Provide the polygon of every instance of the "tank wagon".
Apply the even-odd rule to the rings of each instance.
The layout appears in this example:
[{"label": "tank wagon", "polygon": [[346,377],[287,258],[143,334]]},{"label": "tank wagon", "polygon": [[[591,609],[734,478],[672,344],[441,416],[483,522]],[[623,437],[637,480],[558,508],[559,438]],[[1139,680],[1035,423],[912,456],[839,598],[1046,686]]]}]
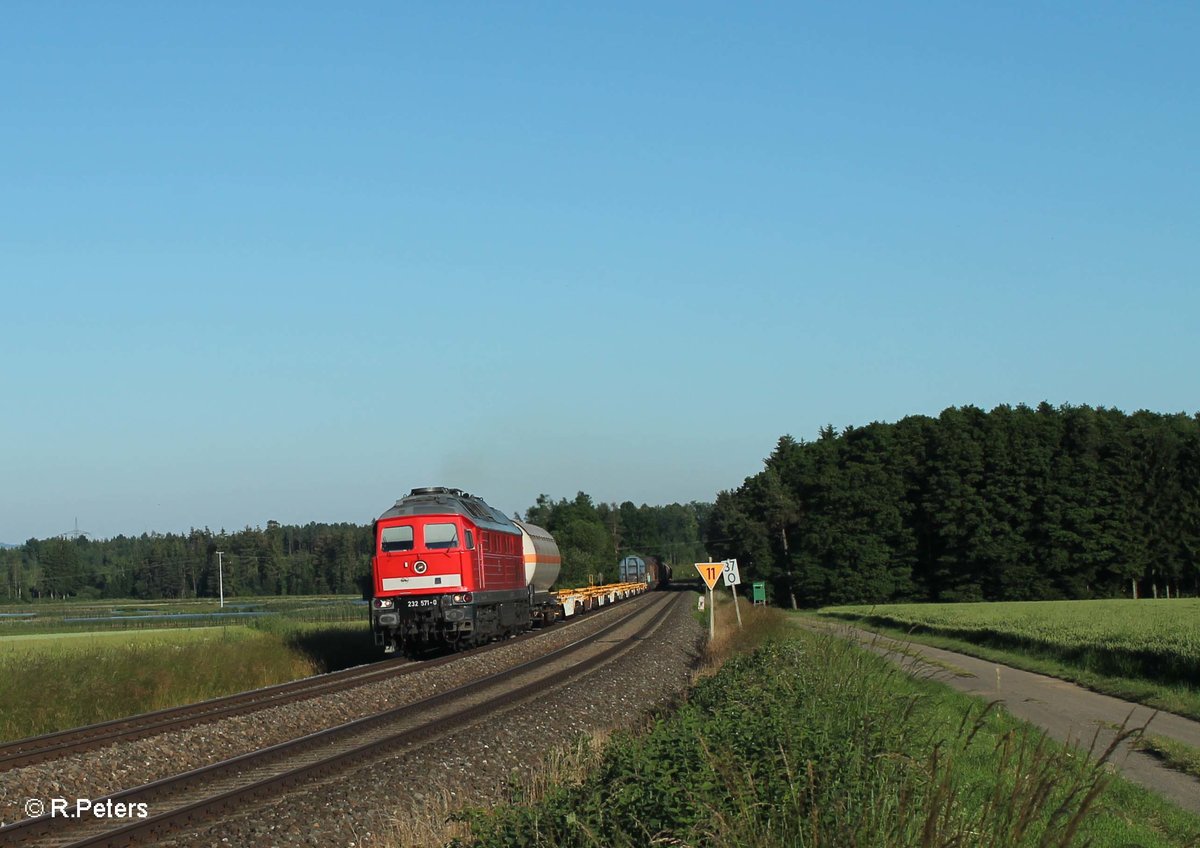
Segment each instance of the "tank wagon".
[{"label": "tank wagon", "polygon": [[371,622],[375,643],[389,653],[401,650],[413,653],[432,646],[469,647],[528,630],[644,590],[645,583],[626,582],[575,589],[553,589],[561,567],[560,551],[551,534],[539,526],[511,519],[476,496],[450,487],[415,488],[375,521],[372,566]]}]

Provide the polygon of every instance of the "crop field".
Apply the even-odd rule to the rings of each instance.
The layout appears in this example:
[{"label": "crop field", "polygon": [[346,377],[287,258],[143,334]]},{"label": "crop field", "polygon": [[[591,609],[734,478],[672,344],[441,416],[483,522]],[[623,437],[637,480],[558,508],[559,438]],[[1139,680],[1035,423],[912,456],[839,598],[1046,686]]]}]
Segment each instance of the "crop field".
[{"label": "crop field", "polygon": [[1174,599],[1170,600],[1107,600],[890,605],[830,607],[819,611],[823,615],[955,639],[986,646],[1049,658],[1095,673],[1193,688],[1200,679],[1200,599]]}]

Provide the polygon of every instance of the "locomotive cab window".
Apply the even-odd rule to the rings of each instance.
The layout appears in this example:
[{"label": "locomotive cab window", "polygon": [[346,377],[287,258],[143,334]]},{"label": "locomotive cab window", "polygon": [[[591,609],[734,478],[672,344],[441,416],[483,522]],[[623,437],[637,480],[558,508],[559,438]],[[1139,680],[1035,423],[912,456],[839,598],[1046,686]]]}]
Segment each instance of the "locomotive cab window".
[{"label": "locomotive cab window", "polygon": [[386,553],[398,551],[411,551],[414,547],[414,535],[412,526],[404,526],[383,527],[381,538],[381,550]]},{"label": "locomotive cab window", "polygon": [[474,550],[475,546],[474,537],[472,531],[468,529],[465,532],[466,549],[470,550]]},{"label": "locomotive cab window", "polygon": [[457,530],[456,525],[449,523],[431,523],[425,525],[424,532],[425,547],[430,550],[452,548],[458,546]]}]

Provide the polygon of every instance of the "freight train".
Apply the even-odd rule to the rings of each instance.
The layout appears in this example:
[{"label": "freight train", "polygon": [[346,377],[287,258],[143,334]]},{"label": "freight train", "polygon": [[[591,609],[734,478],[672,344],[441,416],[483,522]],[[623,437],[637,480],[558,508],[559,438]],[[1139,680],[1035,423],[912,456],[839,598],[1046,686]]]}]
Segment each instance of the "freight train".
[{"label": "freight train", "polygon": [[371,622],[375,643],[389,653],[400,651],[412,654],[436,647],[467,648],[528,630],[646,590],[646,583],[630,581],[576,589],[553,589],[561,567],[560,551],[550,533],[535,525],[511,519],[476,496],[450,487],[415,488],[375,521],[372,566]]},{"label": "freight train", "polygon": [[618,565],[618,579],[623,582],[645,582],[650,588],[665,589],[669,588],[672,570],[670,566],[659,558],[652,556],[645,559],[636,555],[630,555],[623,558]]}]

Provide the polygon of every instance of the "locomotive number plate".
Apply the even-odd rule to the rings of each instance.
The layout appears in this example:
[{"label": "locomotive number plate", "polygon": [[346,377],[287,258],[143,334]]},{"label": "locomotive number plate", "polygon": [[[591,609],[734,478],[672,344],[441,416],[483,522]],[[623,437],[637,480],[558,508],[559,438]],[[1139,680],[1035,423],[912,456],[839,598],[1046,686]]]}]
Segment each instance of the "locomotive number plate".
[{"label": "locomotive number plate", "polygon": [[405,603],[407,609],[413,609],[434,607],[438,606],[438,598],[408,598]]}]

